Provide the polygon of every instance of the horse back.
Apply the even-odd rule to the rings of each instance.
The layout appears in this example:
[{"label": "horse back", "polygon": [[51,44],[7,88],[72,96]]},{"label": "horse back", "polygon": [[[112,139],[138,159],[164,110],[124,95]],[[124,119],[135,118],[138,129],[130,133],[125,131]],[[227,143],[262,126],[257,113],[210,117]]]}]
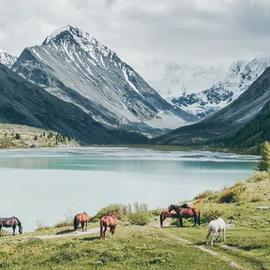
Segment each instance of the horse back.
[{"label": "horse back", "polygon": [[182,208],[180,212],[181,215],[185,217],[192,217],[193,216],[193,212],[191,208]]},{"label": "horse back", "polygon": [[107,215],[108,216],[103,216],[101,219],[102,224],[105,226],[116,226],[118,224],[118,220],[115,216]]}]

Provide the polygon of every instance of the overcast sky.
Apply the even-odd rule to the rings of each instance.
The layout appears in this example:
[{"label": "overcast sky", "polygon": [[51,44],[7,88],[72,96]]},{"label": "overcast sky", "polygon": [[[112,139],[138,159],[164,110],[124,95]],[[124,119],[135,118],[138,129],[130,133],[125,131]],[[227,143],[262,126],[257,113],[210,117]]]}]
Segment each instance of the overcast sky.
[{"label": "overcast sky", "polygon": [[163,64],[172,62],[206,64],[260,56],[270,55],[270,0],[50,0],[46,1],[30,0],[0,0],[0,47],[16,55],[20,54],[24,47],[39,44],[44,40],[46,36],[56,29],[64,25],[71,24],[77,26],[95,37],[110,48],[117,52],[123,60],[138,68],[146,61],[156,61]]}]

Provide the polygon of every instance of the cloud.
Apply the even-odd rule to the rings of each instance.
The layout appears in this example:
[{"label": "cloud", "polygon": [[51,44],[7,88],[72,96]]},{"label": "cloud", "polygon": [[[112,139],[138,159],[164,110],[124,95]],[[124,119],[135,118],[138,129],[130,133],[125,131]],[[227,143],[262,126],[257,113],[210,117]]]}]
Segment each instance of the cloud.
[{"label": "cloud", "polygon": [[32,0],[23,1],[19,0],[0,0],[0,48],[5,49],[15,54],[19,54],[24,47],[39,44],[54,30],[64,25],[69,24],[75,25],[86,31],[115,51],[126,61],[139,69],[145,61],[157,61],[163,64],[173,62],[180,63],[195,63],[199,64],[219,62],[265,55],[270,55],[269,49],[270,35],[270,0],[172,0],[168,1],[158,0],[56,0],[48,2]]}]

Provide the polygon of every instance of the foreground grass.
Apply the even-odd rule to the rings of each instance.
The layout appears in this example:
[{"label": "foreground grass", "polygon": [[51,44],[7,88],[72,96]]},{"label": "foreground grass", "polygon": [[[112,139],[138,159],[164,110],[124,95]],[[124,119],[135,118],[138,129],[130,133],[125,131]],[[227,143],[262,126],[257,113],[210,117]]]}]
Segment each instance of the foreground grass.
[{"label": "foreground grass", "polygon": [[18,236],[17,241],[1,243],[0,260],[0,269],[25,270],[44,269],[72,269],[76,270],[87,269],[189,269],[224,269],[228,270],[233,269],[227,263],[220,260],[193,247],[184,245],[173,239],[168,236],[166,231],[146,226],[124,226],[118,228],[115,240],[108,239],[104,241],[100,241],[97,235],[70,239],[63,239],[42,241],[34,238],[30,239],[21,239]]}]

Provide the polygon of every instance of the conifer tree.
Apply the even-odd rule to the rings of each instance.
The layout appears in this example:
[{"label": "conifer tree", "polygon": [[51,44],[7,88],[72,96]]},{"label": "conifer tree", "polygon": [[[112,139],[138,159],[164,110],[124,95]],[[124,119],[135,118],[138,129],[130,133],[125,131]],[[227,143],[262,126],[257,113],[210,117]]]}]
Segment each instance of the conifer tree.
[{"label": "conifer tree", "polygon": [[260,153],[261,155],[261,159],[258,165],[258,170],[263,171],[269,171],[270,169],[270,143],[266,141],[261,145]]}]

